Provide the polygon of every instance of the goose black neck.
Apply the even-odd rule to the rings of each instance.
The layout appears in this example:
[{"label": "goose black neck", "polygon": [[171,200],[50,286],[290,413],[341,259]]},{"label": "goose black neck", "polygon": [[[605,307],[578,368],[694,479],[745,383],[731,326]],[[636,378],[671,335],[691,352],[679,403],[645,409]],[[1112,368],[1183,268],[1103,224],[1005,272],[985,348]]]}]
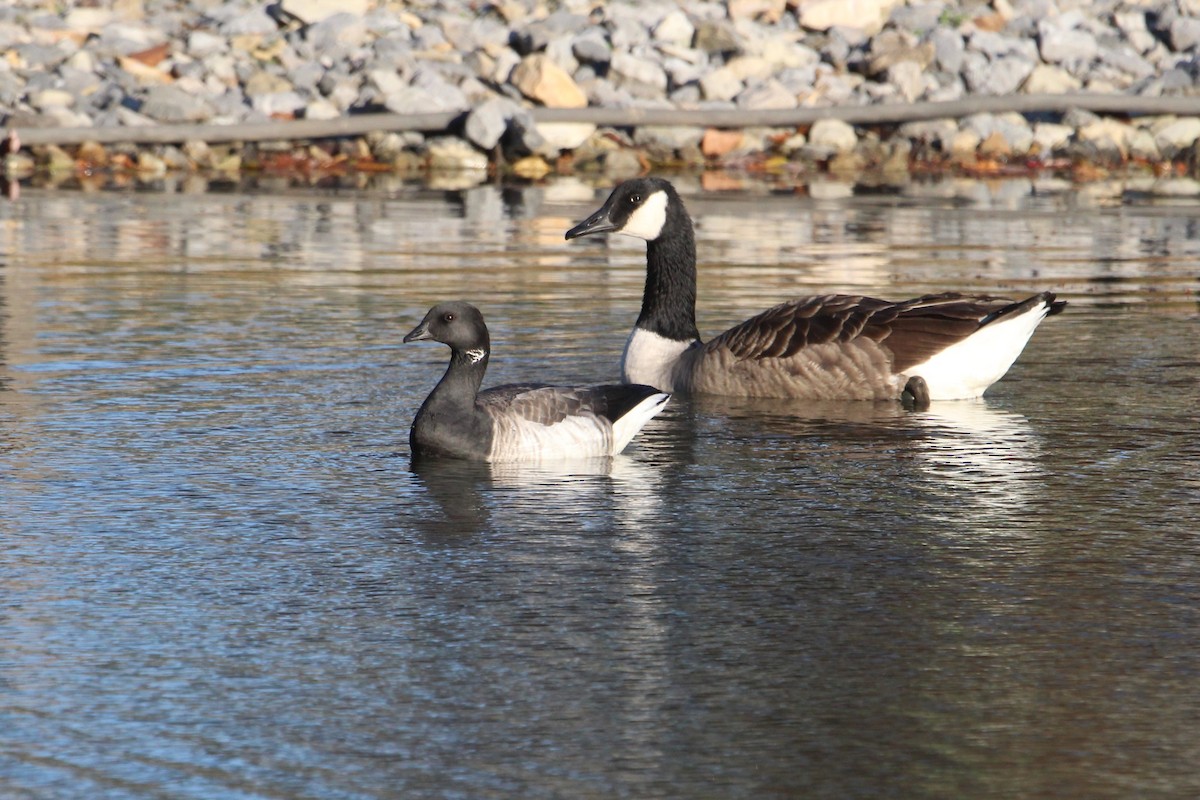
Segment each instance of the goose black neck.
[{"label": "goose black neck", "polygon": [[685,211],[680,206],[672,211],[663,232],[658,238],[647,243],[647,273],[641,311],[636,326],[675,341],[699,341],[699,334],[695,322],[696,284],[696,252],[693,228]]},{"label": "goose black neck", "polygon": [[426,401],[425,405],[434,408],[454,406],[464,408],[472,408],[484,377],[489,359],[489,353],[484,349],[482,358],[478,358],[479,350],[467,351],[455,349],[452,353],[450,362],[444,375]]}]

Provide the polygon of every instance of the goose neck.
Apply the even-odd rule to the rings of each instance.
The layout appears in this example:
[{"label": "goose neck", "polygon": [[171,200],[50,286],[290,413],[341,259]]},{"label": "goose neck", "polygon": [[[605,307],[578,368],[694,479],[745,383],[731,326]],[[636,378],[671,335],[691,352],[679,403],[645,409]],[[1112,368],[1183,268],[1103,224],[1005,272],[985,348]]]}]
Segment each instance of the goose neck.
[{"label": "goose neck", "polygon": [[694,237],[689,222],[676,233],[663,236],[647,243],[647,274],[641,313],[637,323],[639,327],[676,341],[694,341],[700,339],[695,321],[696,285],[696,255]]}]

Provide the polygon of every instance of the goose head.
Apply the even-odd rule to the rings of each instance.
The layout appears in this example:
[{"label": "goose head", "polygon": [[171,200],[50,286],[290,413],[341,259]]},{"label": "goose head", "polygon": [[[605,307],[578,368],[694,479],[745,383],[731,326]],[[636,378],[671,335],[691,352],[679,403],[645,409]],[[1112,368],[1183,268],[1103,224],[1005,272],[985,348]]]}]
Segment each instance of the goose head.
[{"label": "goose head", "polygon": [[651,242],[690,228],[690,222],[675,189],[668,181],[657,178],[636,178],[622,183],[615,188],[601,208],[567,232],[564,237],[568,240],[582,236],[612,232],[635,237]]},{"label": "goose head", "polygon": [[420,323],[402,339],[405,343],[430,340],[449,345],[454,352],[467,355],[473,362],[477,362],[487,355],[490,348],[489,334],[481,312],[471,304],[459,301],[441,303],[431,308]]}]

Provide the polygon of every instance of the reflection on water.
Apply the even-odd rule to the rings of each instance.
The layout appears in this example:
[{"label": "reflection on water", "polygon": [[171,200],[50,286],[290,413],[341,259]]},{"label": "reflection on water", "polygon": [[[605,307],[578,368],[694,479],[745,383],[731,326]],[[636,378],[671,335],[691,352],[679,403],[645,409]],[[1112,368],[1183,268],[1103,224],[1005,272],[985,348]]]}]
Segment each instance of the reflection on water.
[{"label": "reflection on water", "polygon": [[611,381],[644,282],[642,244],[619,238],[567,244],[561,236],[604,193],[579,180],[522,189],[439,190],[400,183],[383,189],[177,195],[29,191],[0,209],[0,565],[0,683],[0,795],[18,797],[851,797],[1195,796],[1196,764],[1200,498],[1197,228],[1191,204],[1135,201],[1133,189],[951,181],[857,195],[851,186],[746,184],[737,191],[701,192],[703,179],[679,181],[699,225],[701,330],[713,333],[783,298],[810,291],[847,290],[896,297],[949,288],[1015,293],[1052,288],[1072,305],[1041,327],[1011,372],[980,402],[940,403],[914,414],[895,405],[676,397],[619,458],[542,467],[411,461],[406,439],[413,412],[445,368],[443,356],[399,343],[434,301],[463,297],[483,307],[496,343],[488,383]]}]

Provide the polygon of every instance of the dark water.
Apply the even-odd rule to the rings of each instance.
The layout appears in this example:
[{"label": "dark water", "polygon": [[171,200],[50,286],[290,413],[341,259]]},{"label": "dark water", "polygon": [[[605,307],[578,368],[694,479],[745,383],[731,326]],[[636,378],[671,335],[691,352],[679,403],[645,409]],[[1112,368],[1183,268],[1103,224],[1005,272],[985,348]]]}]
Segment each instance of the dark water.
[{"label": "dark water", "polygon": [[681,180],[700,230],[700,329],[710,334],[786,296],[839,289],[899,297],[948,288],[1011,292],[1056,289],[1072,306],[1044,324],[1010,374],[980,402],[939,404],[916,415],[890,406],[677,399],[619,459],[551,468],[409,466],[406,427],[444,366],[444,348],[398,341],[436,300],[472,299],[489,318],[495,350],[488,382],[610,380],[641,295],[642,245],[630,239],[565,243],[561,234],[601,199],[580,182],[527,190],[284,192],[271,195],[29,192],[0,212],[0,798],[781,797],[1193,797],[1200,793],[1200,279],[1200,206],[1180,198],[1155,201],[1131,184],[940,183],[887,193],[826,186],[705,193]]}]

